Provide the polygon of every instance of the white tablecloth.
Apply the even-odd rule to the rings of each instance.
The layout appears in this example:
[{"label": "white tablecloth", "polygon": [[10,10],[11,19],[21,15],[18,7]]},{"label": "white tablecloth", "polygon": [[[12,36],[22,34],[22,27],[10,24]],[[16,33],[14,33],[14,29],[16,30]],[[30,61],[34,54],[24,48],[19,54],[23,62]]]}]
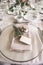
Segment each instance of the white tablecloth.
[{"label": "white tablecloth", "polygon": [[[41,49],[43,49],[43,43],[42,41],[40,35],[43,36],[43,34],[41,35],[41,32],[39,36],[39,29],[37,27],[39,27],[41,31],[43,30],[43,22],[40,21],[40,20],[35,20],[34,22],[32,22],[32,24],[30,23],[28,24],[28,27],[29,27],[29,33],[31,35],[31,39],[32,39],[32,50],[35,50],[33,51],[31,56],[35,55],[35,54],[39,53],[41,51]],[[14,20],[13,16],[6,15],[6,14],[4,16],[2,21],[0,21],[0,27],[3,30],[7,25],[11,25]],[[40,62],[43,62],[43,51],[41,52],[41,54],[39,54],[39,56],[37,58],[31,61],[23,63],[23,64],[28,64],[28,63],[38,63],[39,62],[40,63]],[[7,63],[8,61],[10,62],[9,60],[7,60]],[[4,59],[2,59],[2,62]],[[27,57],[25,56],[24,58]],[[9,35],[9,33],[7,33]],[[11,63],[13,63],[12,61]],[[6,61],[6,58],[5,61]],[[0,38],[0,39],[2,39]],[[1,58],[0,59],[1,60]],[[39,21],[39,22],[38,21]],[[1,43],[1,42],[0,42]],[[16,63],[16,62],[15,62]],[[22,63],[21,63],[22,64]]]}]

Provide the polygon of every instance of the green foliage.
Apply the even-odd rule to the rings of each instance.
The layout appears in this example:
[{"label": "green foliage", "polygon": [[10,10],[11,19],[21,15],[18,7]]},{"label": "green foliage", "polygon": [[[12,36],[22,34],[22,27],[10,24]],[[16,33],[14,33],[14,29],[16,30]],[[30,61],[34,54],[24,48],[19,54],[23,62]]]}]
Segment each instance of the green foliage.
[{"label": "green foliage", "polygon": [[17,28],[16,26],[12,26],[14,27],[15,35],[19,37],[19,36],[23,35],[24,31],[25,33],[25,28],[24,27],[20,28],[21,27]]},{"label": "green foliage", "polygon": [[[13,7],[17,8],[15,7],[19,5],[21,6],[21,8],[26,5],[27,6],[31,8],[33,10],[35,10],[35,8],[31,7],[31,4],[27,2],[29,1],[27,0],[24,2],[21,1],[23,0],[16,0],[16,3],[12,5],[9,9],[12,13],[14,11]],[[24,11],[23,14],[26,15],[27,11]]]},{"label": "green foliage", "polygon": [[15,6],[16,5],[22,4],[21,5],[21,7],[25,5],[23,4],[28,5],[28,0],[27,0],[24,2],[21,1],[23,0],[16,0]]},{"label": "green foliage", "polygon": [[12,5],[9,9],[12,13],[14,10],[13,11],[13,6]]}]

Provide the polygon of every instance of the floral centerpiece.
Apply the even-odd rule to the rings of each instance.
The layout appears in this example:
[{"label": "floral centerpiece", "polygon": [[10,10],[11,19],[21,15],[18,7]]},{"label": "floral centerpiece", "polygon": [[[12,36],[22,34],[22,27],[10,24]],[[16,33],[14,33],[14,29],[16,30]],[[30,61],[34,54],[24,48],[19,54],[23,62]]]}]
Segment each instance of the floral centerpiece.
[{"label": "floral centerpiece", "polygon": [[16,0],[15,6],[16,5],[21,5],[21,7],[25,5],[28,5],[28,0]]},{"label": "floral centerpiece", "polygon": [[28,11],[29,6],[31,8],[29,9],[34,9],[35,11],[35,8],[31,6],[30,2],[28,1],[30,0],[15,0],[15,3],[9,7],[9,11],[13,13],[14,14],[20,14],[21,12],[25,15]]}]

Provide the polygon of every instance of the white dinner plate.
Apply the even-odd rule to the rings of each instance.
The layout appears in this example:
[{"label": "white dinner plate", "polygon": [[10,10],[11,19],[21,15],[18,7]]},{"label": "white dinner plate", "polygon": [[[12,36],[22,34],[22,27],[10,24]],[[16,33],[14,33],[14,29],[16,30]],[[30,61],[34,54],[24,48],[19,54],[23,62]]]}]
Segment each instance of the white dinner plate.
[{"label": "white dinner plate", "polygon": [[[14,61],[19,62],[25,62],[30,61],[36,58],[39,54],[37,52],[36,54],[32,56],[32,51],[19,52],[15,51],[11,51],[10,49],[11,41],[8,40],[12,40],[13,32],[12,35],[11,32],[13,30],[12,26],[11,26],[7,28],[3,31],[1,36],[0,37],[0,50],[2,55],[9,61],[9,60],[13,62],[16,62]],[[9,35],[10,33],[11,35],[10,34],[10,38],[9,39]],[[34,49],[34,51],[35,51],[35,50]]]}]

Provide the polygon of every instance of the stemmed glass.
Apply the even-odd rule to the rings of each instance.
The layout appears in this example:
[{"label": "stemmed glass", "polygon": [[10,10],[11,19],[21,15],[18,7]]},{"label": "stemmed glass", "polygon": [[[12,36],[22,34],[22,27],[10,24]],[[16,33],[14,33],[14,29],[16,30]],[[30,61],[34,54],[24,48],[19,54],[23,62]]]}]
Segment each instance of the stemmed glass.
[{"label": "stemmed glass", "polygon": [[2,19],[3,12],[2,9],[2,0],[0,0],[0,22]]},{"label": "stemmed glass", "polygon": [[6,14],[7,8],[8,10],[10,3],[9,5],[10,1],[11,0],[0,0],[0,20],[3,18],[4,14],[5,12]]}]

